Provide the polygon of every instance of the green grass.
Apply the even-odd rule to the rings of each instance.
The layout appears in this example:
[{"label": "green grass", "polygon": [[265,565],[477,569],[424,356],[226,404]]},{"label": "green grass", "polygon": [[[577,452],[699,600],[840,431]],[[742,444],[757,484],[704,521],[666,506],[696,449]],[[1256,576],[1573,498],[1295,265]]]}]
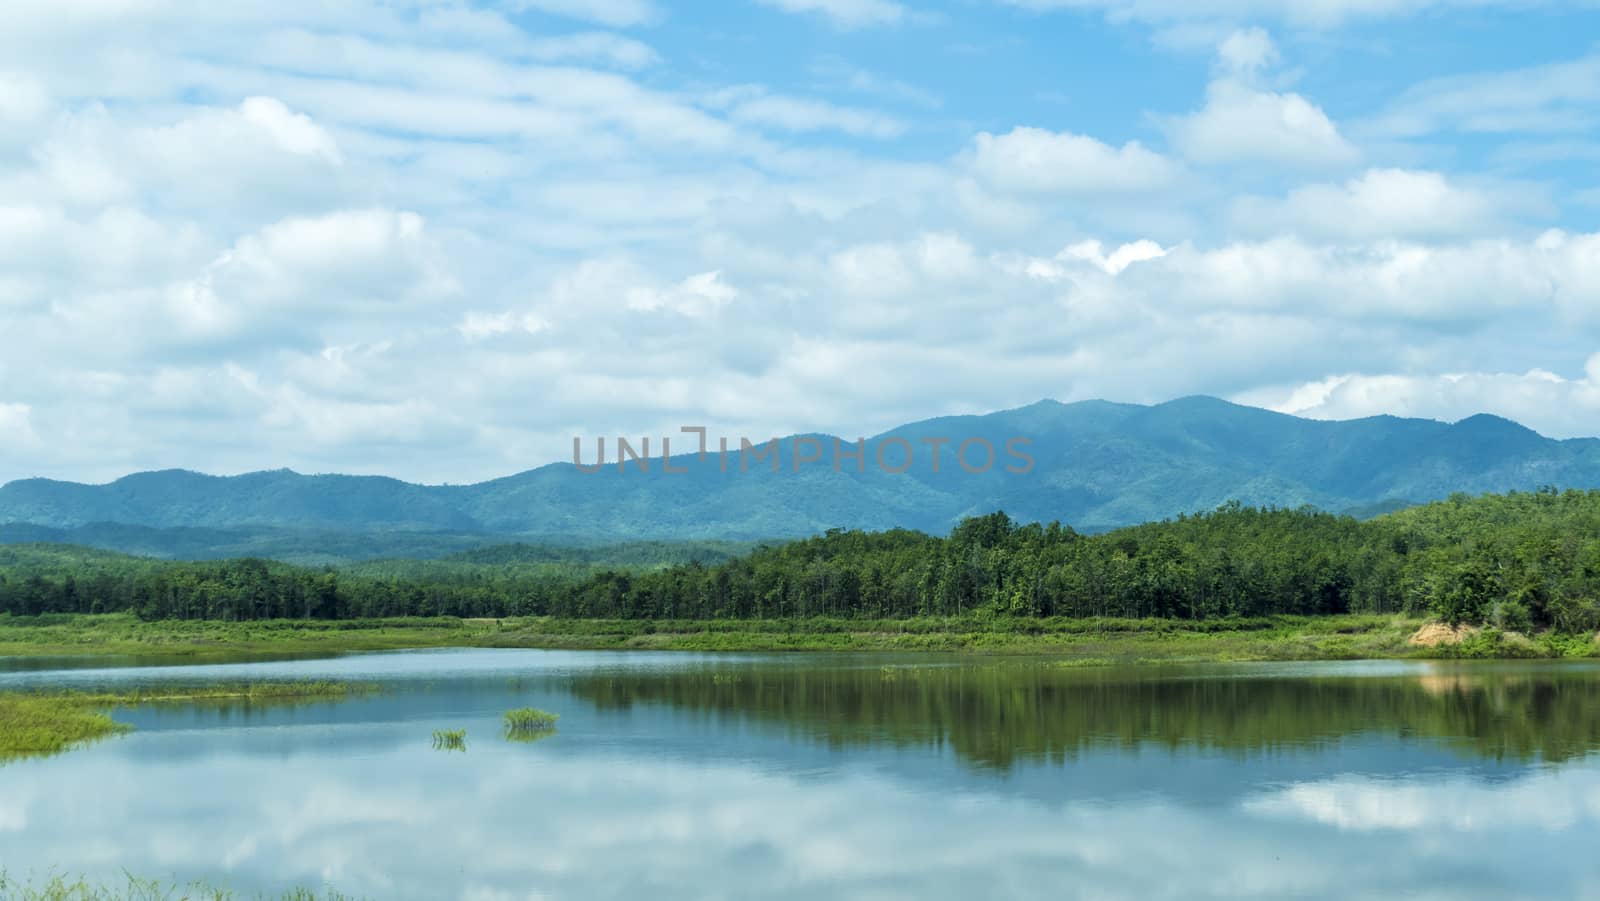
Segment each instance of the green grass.
[{"label": "green grass", "polygon": [[439,729],[432,732],[432,739],[433,747],[438,750],[455,751],[466,751],[466,729],[449,730]]},{"label": "green grass", "polygon": [[0,763],[19,758],[56,754],[106,737],[128,731],[131,727],[114,721],[106,712],[95,705],[59,696],[8,694],[0,694]]},{"label": "green grass", "polygon": [[377,690],[375,686],[321,681],[225,684],[144,688],[118,692],[89,692],[46,690],[0,691],[0,763],[27,757],[48,756],[129,731],[131,727],[113,720],[109,713],[113,708],[155,703],[183,702],[209,704],[229,703],[262,704],[300,703],[320,699],[336,699]]},{"label": "green grass", "polygon": [[553,731],[560,715],[533,708],[519,708],[507,712],[504,716],[504,726],[505,736],[511,740],[525,741],[541,737]]},{"label": "green grass", "polygon": [[7,901],[233,901],[244,898],[283,901],[356,901],[353,897],[329,890],[320,892],[304,888],[295,888],[276,895],[239,896],[230,890],[197,882],[183,885],[165,883],[159,880],[146,880],[130,875],[115,883],[91,882],[82,877],[72,878],[57,874],[46,875],[39,882],[14,880],[0,869],[0,899]]},{"label": "green grass", "polygon": [[1081,662],[1307,660],[1462,656],[1600,656],[1600,646],[1586,637],[1546,635],[1461,649],[1412,647],[1406,641],[1423,620],[1388,615],[1276,616],[1198,621],[1102,618],[925,617],[894,620],[831,618],[748,620],[598,620],[537,617],[475,620],[448,618],[335,621],[284,620],[259,622],[171,621],[145,622],[122,614],[0,618],[0,656],[98,655],[169,658],[181,662],[433,647],[472,647],[729,651],[915,651],[1058,656]]},{"label": "green grass", "polygon": [[168,657],[186,662],[206,662],[233,659],[241,654],[295,656],[355,651],[460,646],[497,630],[494,621],[470,621],[453,618],[401,618],[370,620],[277,620],[242,622],[199,620],[142,621],[130,614],[77,615],[52,614],[35,617],[0,616],[0,656],[115,655],[146,657]]}]

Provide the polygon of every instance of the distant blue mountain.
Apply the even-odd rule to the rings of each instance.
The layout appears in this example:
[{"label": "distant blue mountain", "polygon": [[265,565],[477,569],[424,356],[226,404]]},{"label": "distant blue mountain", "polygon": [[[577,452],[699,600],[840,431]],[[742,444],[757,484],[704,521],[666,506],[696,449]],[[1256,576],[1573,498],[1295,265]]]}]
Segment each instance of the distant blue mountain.
[{"label": "distant blue mountain", "polygon": [[[678,538],[768,539],[811,534],[831,528],[946,530],[962,517],[1002,509],[1022,520],[1060,520],[1087,532],[1213,508],[1229,500],[1370,514],[1452,494],[1557,487],[1600,488],[1600,439],[1551,440],[1508,420],[1481,414],[1454,424],[1386,416],[1342,422],[1308,420],[1201,396],[1150,406],[1091,401],[1067,404],[1048,401],[988,415],[948,417],[909,424],[868,440],[865,472],[850,461],[832,471],[833,437],[817,435],[824,459],[792,471],[793,439],[781,439],[781,472],[764,460],[741,474],[737,451],[723,473],[714,453],[704,462],[684,453],[688,436],[674,436],[675,461],[689,472],[666,475],[653,459],[650,473],[618,472],[614,462],[600,473],[584,473],[568,462],[471,486],[421,486],[381,477],[300,474],[284,470],[220,478],[182,471],[139,473],[102,486],[28,478],[0,488],[0,539],[17,540],[27,534],[71,538],[74,530],[116,534],[107,524],[162,530],[291,530],[323,533],[421,532],[480,538],[445,542],[454,550],[498,536],[558,536],[567,540]],[[995,466],[981,474],[966,473],[954,460],[956,442],[981,437],[997,450]],[[1006,440],[1026,436],[1034,467],[1027,473],[1007,472]],[[915,449],[914,465],[904,474],[885,473],[873,461],[880,446],[892,464],[908,445]],[[936,473],[925,437],[948,437]],[[972,446],[968,462],[983,463],[982,445]],[[593,440],[585,443],[585,461],[594,460]]]}]

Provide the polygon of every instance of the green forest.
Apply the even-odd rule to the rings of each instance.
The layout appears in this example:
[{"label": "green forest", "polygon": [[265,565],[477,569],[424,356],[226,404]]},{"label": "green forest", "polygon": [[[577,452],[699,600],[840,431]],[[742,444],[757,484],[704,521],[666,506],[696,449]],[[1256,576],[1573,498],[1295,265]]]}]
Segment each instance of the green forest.
[{"label": "green forest", "polygon": [[920,616],[1105,617],[1199,620],[1272,615],[1405,614],[1520,631],[1588,632],[1600,628],[1600,491],[1544,491],[1453,498],[1364,521],[1309,509],[1260,509],[1233,503],[1207,513],[1085,536],[1064,525],[1019,524],[1001,512],[964,520],[945,538],[904,530],[871,533],[841,530],[732,556],[722,547],[699,548],[687,562],[668,546],[635,547],[611,562],[594,552],[528,548],[482,551],[434,561],[404,560],[315,569],[256,559],[177,563],[58,545],[0,545],[0,614],[131,612],[144,619],[348,619],[403,616],[515,617],[528,616],[628,619],[764,619],[821,616],[890,619]]}]

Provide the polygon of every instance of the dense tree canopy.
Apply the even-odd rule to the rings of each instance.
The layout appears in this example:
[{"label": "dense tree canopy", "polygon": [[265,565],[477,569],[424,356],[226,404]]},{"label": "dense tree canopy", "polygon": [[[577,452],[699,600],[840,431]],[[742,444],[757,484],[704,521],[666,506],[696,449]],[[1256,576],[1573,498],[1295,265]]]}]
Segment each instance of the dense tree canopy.
[{"label": "dense tree canopy", "polygon": [[943,538],[902,530],[874,533],[838,530],[720,562],[599,569],[591,553],[576,566],[556,554],[481,554],[465,559],[364,564],[343,570],[302,568],[259,560],[177,563],[51,546],[0,547],[0,613],[132,611],[145,618],[345,618],[401,615],[734,618],[955,615],[1170,617],[1192,619],[1273,614],[1432,613],[1451,622],[1491,622],[1509,630],[1546,626],[1570,632],[1600,628],[1600,492],[1544,492],[1453,499],[1364,521],[1310,510],[1256,509],[1232,503],[1212,512],[1086,537],[1063,525],[1019,525],[1002,512],[968,519]]}]

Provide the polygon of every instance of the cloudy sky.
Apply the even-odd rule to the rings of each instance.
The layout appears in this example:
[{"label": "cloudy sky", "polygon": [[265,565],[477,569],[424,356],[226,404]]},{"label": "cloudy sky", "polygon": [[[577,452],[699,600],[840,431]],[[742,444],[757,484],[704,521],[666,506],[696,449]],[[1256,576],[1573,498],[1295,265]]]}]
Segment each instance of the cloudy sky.
[{"label": "cloudy sky", "polygon": [[1600,3],[1563,0],[633,0],[60,0],[6,5],[0,63],[0,481],[34,474],[96,481],[147,468],[376,472],[435,482],[481,480],[569,456],[573,435],[657,434],[694,424],[735,436],[818,430],[854,436],[926,416],[1095,397],[1148,403],[1199,392],[1322,418],[1391,413],[1449,419],[1495,411],[1559,437],[1600,433]]}]

